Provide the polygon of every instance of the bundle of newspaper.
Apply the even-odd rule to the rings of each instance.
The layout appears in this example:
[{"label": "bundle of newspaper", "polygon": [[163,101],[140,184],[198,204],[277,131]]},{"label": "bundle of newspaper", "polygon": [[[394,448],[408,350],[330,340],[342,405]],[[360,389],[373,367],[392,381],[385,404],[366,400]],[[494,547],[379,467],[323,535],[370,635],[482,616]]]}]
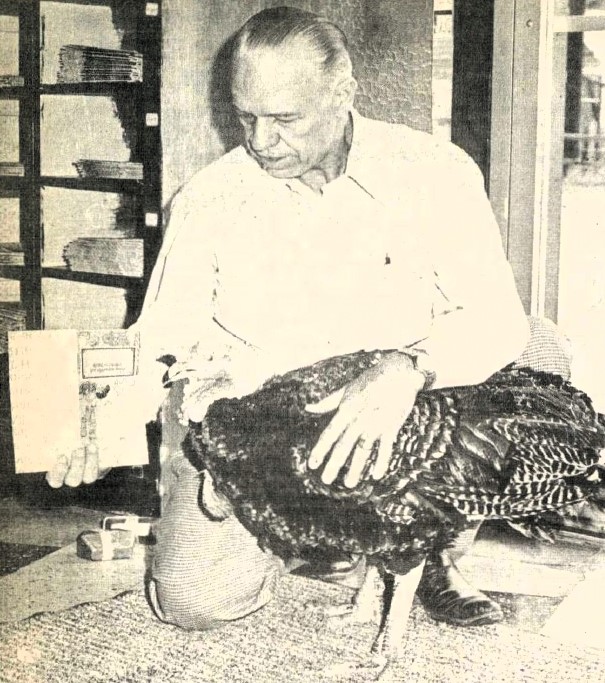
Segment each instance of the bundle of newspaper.
[{"label": "bundle of newspaper", "polygon": [[59,70],[57,76],[58,83],[73,83],[107,81],[114,82],[141,82],[143,77],[143,58],[141,54],[133,50],[112,49],[70,44],[62,46],[59,56]]},{"label": "bundle of newspaper", "polygon": [[74,271],[142,277],[144,262],[144,244],[142,239],[133,239],[94,237],[82,237],[70,242],[65,246],[63,255],[69,269]]},{"label": "bundle of newspaper", "polygon": [[81,159],[74,163],[79,176],[85,178],[109,178],[120,179],[143,180],[143,164],[139,162],[133,162],[106,160]]}]

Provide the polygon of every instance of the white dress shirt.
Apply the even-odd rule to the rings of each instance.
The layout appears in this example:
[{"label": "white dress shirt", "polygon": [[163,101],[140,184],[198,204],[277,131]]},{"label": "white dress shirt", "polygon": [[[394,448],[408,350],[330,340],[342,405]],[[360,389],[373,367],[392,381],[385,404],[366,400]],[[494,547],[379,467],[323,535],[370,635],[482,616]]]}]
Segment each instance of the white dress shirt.
[{"label": "white dress shirt", "polygon": [[353,139],[345,173],[315,193],[297,179],[287,180],[272,178],[240,146],[197,173],[179,192],[173,204],[164,242],[152,275],[139,325],[151,354],[171,353],[180,358],[196,342],[205,354],[219,354],[239,339],[270,360],[270,374],[331,356],[364,349],[408,349],[423,356],[422,367],[436,372],[438,386],[479,383],[521,354],[528,338],[528,327],[478,167],[458,147],[407,127],[366,119],[353,112]]}]

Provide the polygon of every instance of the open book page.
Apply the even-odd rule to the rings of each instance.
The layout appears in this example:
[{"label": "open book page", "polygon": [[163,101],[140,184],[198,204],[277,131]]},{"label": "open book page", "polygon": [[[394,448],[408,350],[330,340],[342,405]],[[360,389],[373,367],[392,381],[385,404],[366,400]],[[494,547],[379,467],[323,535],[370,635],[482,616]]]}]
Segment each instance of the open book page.
[{"label": "open book page", "polygon": [[45,330],[13,332],[9,336],[9,375],[16,473],[44,472],[52,468],[58,457],[83,446],[92,445],[98,447],[100,468],[146,464],[148,460],[145,421],[134,417],[131,404],[138,376],[140,343],[138,332],[130,330]]}]

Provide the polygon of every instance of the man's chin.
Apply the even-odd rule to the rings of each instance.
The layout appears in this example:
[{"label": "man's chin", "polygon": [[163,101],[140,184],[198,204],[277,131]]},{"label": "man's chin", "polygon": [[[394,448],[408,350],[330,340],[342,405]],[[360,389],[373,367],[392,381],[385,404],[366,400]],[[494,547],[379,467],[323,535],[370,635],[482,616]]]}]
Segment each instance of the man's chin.
[{"label": "man's chin", "polygon": [[289,179],[297,177],[300,175],[297,168],[292,165],[282,167],[270,166],[261,166],[267,173],[273,177],[283,179]]}]

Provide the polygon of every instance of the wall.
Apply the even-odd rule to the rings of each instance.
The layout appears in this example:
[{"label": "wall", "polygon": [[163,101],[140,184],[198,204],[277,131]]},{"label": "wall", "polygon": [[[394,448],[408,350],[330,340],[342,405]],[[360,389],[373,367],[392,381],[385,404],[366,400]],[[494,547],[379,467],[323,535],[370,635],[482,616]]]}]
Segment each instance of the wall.
[{"label": "wall", "polygon": [[[283,5],[285,0],[163,0],[162,132],[163,136],[164,198],[166,203],[178,188],[197,170],[215,159],[238,142],[230,112],[224,43],[249,16],[265,7]],[[288,4],[323,14],[342,27],[349,38],[355,70],[360,86],[357,101],[358,110],[370,117],[404,123],[428,131],[431,125],[431,58],[433,11],[433,0],[289,0]]]}]

